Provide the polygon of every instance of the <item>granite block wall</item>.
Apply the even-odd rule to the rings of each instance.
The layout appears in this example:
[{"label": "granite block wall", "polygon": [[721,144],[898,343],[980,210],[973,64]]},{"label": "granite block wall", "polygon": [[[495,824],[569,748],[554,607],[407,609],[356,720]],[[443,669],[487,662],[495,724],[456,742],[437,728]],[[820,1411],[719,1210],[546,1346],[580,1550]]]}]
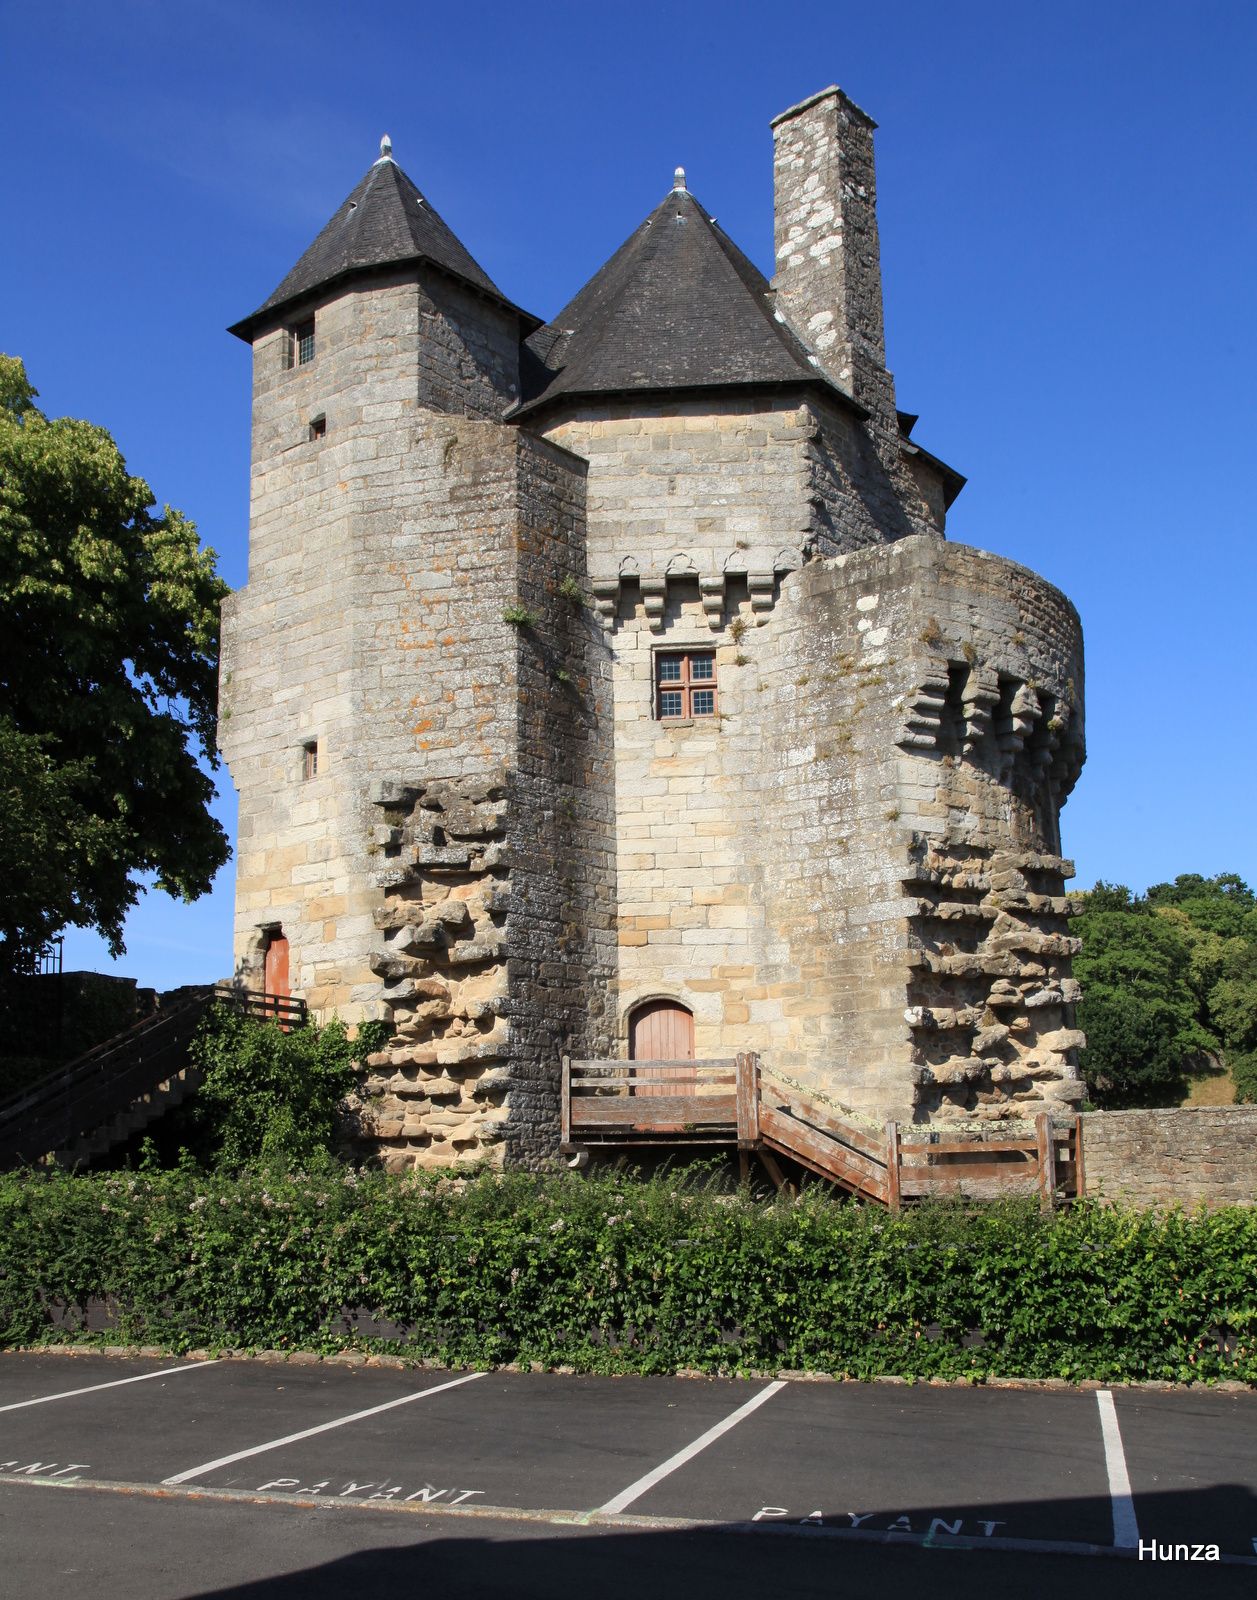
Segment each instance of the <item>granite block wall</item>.
[{"label": "granite block wall", "polygon": [[839,89],[833,86],[774,118],[774,234],[777,307],[832,379],[871,413],[875,432],[893,449],[897,434],[893,380],[886,368],[873,135],[876,124]]},{"label": "granite block wall", "polygon": [[[633,1006],[667,996],[693,1008],[697,1055],[750,1051],[859,1115],[981,1128],[1075,1107],[1081,1092],[1058,814],[1082,763],[1082,656],[1077,616],[1060,594],[1021,567],[941,540],[951,475],[905,439],[884,358],[871,121],[837,90],[827,90],[776,121],[776,310],[814,351],[815,384],[564,403],[539,435],[501,420],[518,394],[519,318],[511,309],[422,264],[340,285],[314,307],[316,359],[291,366],[288,324],[256,338],[249,584],[225,606],[221,740],[241,796],[235,964],[257,983],[268,928],[288,935],[293,986],[320,1016],[381,1017],[392,1030],[361,1085],[358,1131],[392,1165],[545,1161],[557,1148],[559,1057],[625,1054]],[[654,688],[659,650],[714,653],[719,715],[679,724],[659,718]]]},{"label": "granite block wall", "polygon": [[660,622],[669,582],[700,583],[711,627],[723,624],[730,587],[747,586],[751,575],[770,590],[776,574],[799,565],[812,521],[807,443],[815,424],[795,397],[752,399],[672,400],[666,404],[640,400],[571,408],[547,424],[545,435],[588,461],[588,566],[594,589],[608,621],[614,618],[623,586],[638,586],[650,617]]},{"label": "granite block wall", "polygon": [[[259,984],[266,931],[281,928],[289,941],[292,984],[318,1016],[382,1017],[395,1031],[364,1083],[359,1125],[391,1165],[470,1159],[517,1144],[521,1160],[538,1154],[538,1122],[556,1137],[558,1060],[565,1042],[582,1054],[606,1047],[601,970],[610,962],[614,862],[607,832],[612,786],[605,641],[585,602],[584,531],[585,464],[559,447],[480,418],[486,382],[503,404],[496,321],[458,343],[419,328],[427,298],[422,285],[388,282],[334,299],[316,316],[316,360],[285,369],[281,335],[258,341],[250,584],[226,604],[221,701],[224,751],[242,798],[237,893],[237,972]],[[511,1102],[495,1076],[510,1063],[520,1094]],[[326,433],[310,438],[307,412],[326,417]],[[448,315],[457,298],[438,282]]]},{"label": "granite block wall", "polygon": [[1257,1201],[1257,1106],[1224,1106],[1157,1110],[1089,1112],[1082,1116],[1086,1194],[1142,1206],[1250,1205]]},{"label": "granite block wall", "polygon": [[[623,593],[613,628],[619,917],[618,1041],[626,1049],[630,1010],[646,998],[673,997],[694,1010],[696,1054],[718,1056],[756,1049],[768,1067],[804,1081],[858,1114],[961,1123],[1021,1119],[1080,1098],[1063,879],[1071,868],[1056,853],[1055,812],[1081,761],[1081,721],[1067,699],[1081,681],[1080,638],[1073,610],[1055,591],[1014,564],[925,535],[808,565],[784,577],[771,607],[758,612],[744,596],[713,638],[697,584],[671,584],[657,628],[634,591]],[[655,715],[655,654],[689,648],[715,650],[720,716],[673,724]]]},{"label": "granite block wall", "polygon": [[1081,638],[1073,608],[1050,586],[1011,562],[920,536],[809,566],[782,584],[776,670],[765,691],[774,824],[764,831],[780,848],[765,870],[766,912],[808,974],[809,1028],[788,1050],[797,1072],[853,1106],[910,1121],[1016,1119],[1079,1100],[1070,957],[1062,879],[1072,869],[1057,856],[1056,814],[1081,763]]},{"label": "granite block wall", "polygon": [[516,595],[533,621],[516,629],[516,740],[508,828],[513,890],[507,920],[512,1079],[506,1155],[512,1161],[535,1163],[553,1155],[558,1141],[560,1057],[600,1057],[611,1053],[614,1023],[609,990],[614,971],[616,886],[613,735],[610,658],[607,642],[591,611],[585,565],[585,463],[551,443],[520,432],[517,436]]}]

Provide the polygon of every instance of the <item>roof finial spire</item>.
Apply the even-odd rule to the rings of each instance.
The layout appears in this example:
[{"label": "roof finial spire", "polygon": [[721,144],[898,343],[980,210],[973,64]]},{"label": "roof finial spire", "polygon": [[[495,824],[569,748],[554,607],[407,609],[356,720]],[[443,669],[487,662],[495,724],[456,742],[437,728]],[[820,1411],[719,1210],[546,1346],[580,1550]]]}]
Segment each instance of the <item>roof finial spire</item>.
[{"label": "roof finial spire", "polygon": [[389,135],[385,132],[380,141],[380,161],[392,161],[392,142]]},{"label": "roof finial spire", "polygon": [[674,183],[673,187],[674,191],[687,192],[687,186],[685,169],[681,166],[677,166],[674,173]]}]

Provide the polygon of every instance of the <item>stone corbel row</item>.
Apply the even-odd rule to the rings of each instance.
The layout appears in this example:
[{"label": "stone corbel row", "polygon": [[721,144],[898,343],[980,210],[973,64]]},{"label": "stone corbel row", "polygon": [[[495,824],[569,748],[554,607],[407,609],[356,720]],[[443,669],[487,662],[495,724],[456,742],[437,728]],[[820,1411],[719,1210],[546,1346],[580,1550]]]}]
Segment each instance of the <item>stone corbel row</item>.
[{"label": "stone corbel row", "polygon": [[949,686],[949,678],[945,661],[939,669],[931,667],[923,678],[918,688],[908,701],[903,731],[897,742],[903,748],[933,749],[939,745],[942,728],[942,718]]},{"label": "stone corbel row", "polygon": [[703,612],[712,632],[723,628],[730,579],[746,583],[752,612],[763,616],[770,612],[775,602],[778,577],[802,565],[801,553],[785,549],[778,552],[769,566],[748,568],[739,555],[731,556],[720,573],[703,575],[688,554],[674,555],[663,574],[641,572],[635,558],[626,558],[615,576],[595,576],[591,580],[596,611],[605,630],[614,630],[626,584],[636,584],[649,629],[657,633],[664,629],[668,582],[697,581]]},{"label": "stone corbel row", "polygon": [[943,717],[952,684],[963,676],[960,698],[963,728],[959,730],[964,753],[978,759],[983,751],[993,754],[996,775],[1005,782],[1020,759],[1034,779],[1050,774],[1061,792],[1068,793],[1082,764],[1077,738],[1070,735],[1074,709],[1064,701],[1047,701],[1033,681],[1017,679],[1006,710],[1001,713],[1001,676],[992,668],[934,657],[928,665],[915,692],[906,700],[903,728],[897,742],[904,749],[937,749],[942,745]]}]

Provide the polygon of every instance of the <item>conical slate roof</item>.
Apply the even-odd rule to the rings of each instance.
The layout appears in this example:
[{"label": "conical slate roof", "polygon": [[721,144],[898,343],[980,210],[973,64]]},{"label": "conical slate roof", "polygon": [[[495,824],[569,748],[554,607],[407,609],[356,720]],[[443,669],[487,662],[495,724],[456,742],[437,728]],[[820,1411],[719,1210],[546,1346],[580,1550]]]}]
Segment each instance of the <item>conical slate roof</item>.
[{"label": "conical slate roof", "polygon": [[678,185],[552,322],[528,338],[524,398],[515,415],[547,405],[559,397],[728,386],[828,383],[801,343],[775,315],[771,285],[683,186],[683,174],[678,173]]},{"label": "conical slate roof", "polygon": [[387,138],[380,147],[384,151],[270,297],[256,311],[228,330],[248,340],[259,323],[281,308],[352,275],[388,266],[420,261],[430,263],[516,310],[509,302],[411,180],[392,159]]}]

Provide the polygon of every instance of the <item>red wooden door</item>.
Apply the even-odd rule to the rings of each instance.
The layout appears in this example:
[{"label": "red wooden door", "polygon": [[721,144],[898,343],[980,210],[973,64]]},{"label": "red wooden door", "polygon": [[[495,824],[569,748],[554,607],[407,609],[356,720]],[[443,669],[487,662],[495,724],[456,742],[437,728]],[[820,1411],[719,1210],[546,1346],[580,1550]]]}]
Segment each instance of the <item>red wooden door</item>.
[{"label": "red wooden door", "polygon": [[[630,1016],[629,1055],[633,1061],[692,1061],[694,1053],[694,1028],[692,1012],[673,1001],[656,999],[637,1008]],[[644,1083],[635,1087],[635,1093],[643,1095],[682,1095],[690,1092],[688,1086],[696,1080],[693,1068],[675,1070],[670,1076],[679,1081],[656,1086]]]},{"label": "red wooden door", "polygon": [[264,959],[264,989],[267,994],[288,998],[290,994],[289,965],[289,945],[286,937],[281,932],[270,935],[266,943]]}]

